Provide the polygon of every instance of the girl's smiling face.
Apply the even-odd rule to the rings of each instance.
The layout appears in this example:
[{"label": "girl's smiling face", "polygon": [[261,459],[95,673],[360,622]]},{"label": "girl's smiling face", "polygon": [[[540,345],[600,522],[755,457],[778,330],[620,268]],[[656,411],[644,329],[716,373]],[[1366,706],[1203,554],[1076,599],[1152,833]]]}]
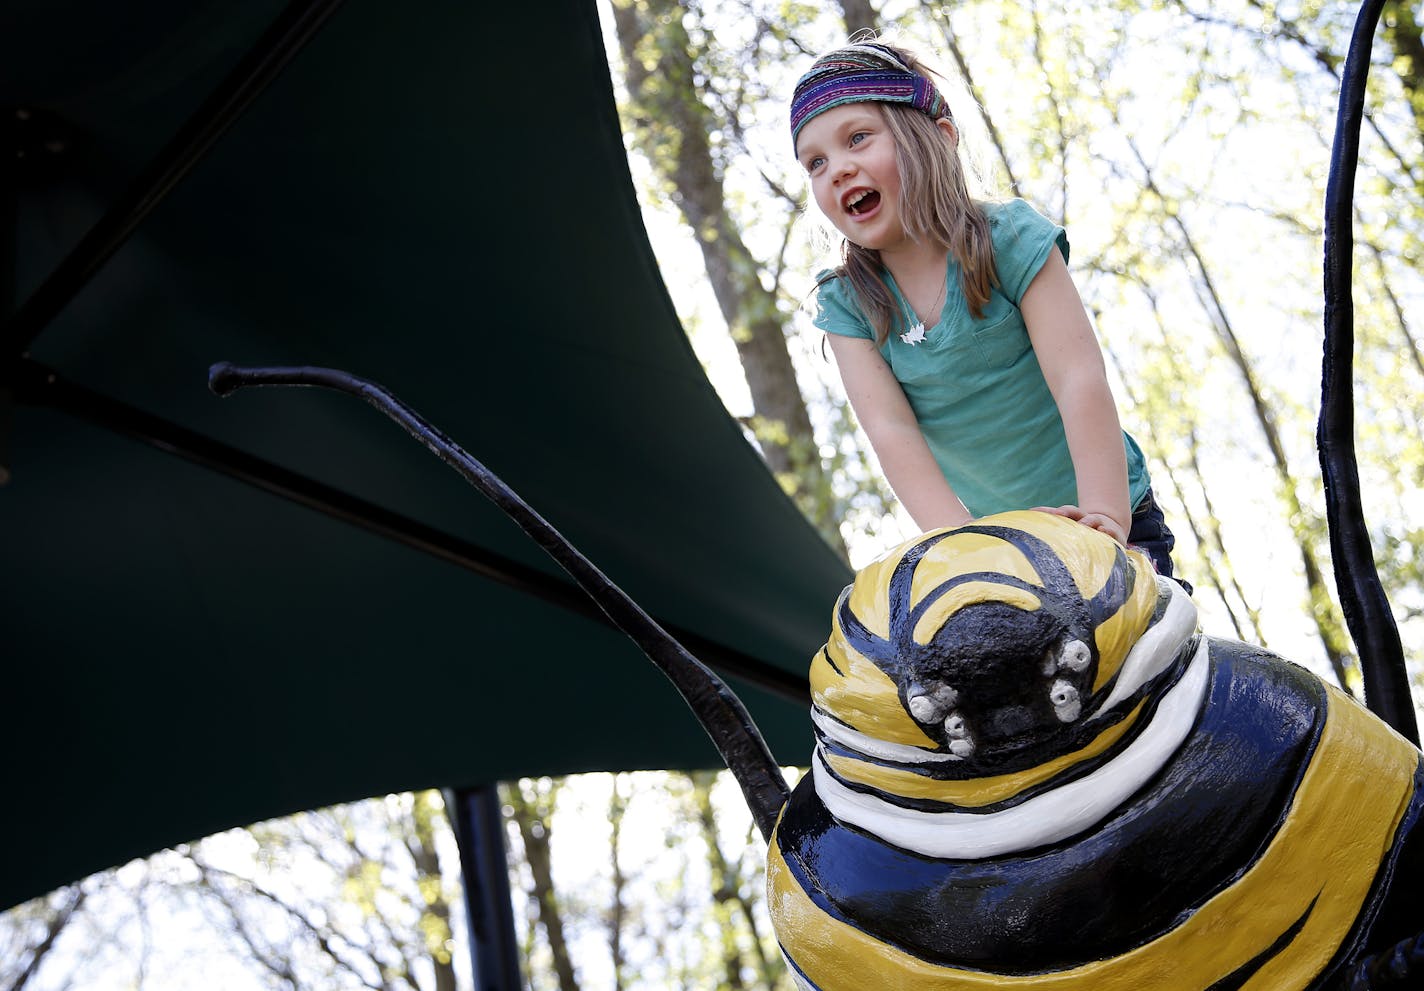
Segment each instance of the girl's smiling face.
[{"label": "girl's smiling face", "polygon": [[900,180],[895,143],[886,123],[883,108],[875,101],[844,104],[821,113],[805,124],[797,139],[797,157],[811,180],[813,196],[819,209],[848,240],[862,247],[886,253],[909,242],[899,214]]}]

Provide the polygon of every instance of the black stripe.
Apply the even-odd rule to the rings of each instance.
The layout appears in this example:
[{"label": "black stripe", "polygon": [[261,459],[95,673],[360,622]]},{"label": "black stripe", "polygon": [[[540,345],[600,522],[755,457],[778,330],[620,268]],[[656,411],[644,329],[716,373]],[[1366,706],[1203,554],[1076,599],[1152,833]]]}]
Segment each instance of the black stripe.
[{"label": "black stripe", "polygon": [[890,642],[897,644],[907,642],[910,638],[912,628],[908,620],[912,613],[911,594],[914,572],[919,562],[935,545],[955,531],[946,531],[933,535],[906,551],[892,573],[888,591],[889,596]]}]

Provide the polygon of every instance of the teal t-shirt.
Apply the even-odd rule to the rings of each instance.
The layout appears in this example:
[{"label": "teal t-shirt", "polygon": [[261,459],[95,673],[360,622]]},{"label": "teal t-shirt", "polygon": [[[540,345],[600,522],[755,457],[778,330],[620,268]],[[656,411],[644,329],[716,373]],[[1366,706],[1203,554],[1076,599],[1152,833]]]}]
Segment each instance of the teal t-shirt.
[{"label": "teal t-shirt", "polygon": [[[981,319],[971,317],[960,289],[960,266],[951,256],[947,267],[948,295],[938,323],[926,329],[924,340],[911,344],[900,336],[910,328],[904,317],[880,349],[907,397],[935,459],[966,508],[976,516],[1043,505],[1078,504],[1076,480],[1060,414],[1037,361],[1018,304],[1055,245],[1067,261],[1069,249],[1065,231],[1018,198],[1004,203],[982,203],[988,220],[999,281]],[[832,277],[818,288],[813,323],[828,333],[874,340],[874,330],[856,303],[848,280]],[[1143,455],[1135,440],[1124,432],[1131,506],[1136,506],[1150,486]],[[887,271],[884,278],[903,314],[913,312]]]}]

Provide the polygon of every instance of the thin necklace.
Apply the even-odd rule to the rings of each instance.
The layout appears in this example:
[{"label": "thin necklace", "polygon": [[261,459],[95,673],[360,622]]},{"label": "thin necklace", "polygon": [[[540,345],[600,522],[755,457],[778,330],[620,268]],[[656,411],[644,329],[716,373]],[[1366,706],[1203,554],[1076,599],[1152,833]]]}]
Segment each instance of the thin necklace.
[{"label": "thin necklace", "polygon": [[[906,322],[909,327],[908,331],[900,335],[903,342],[912,346],[927,340],[924,322],[911,308],[908,298],[902,291],[901,296],[905,309]],[[942,280],[939,293],[929,311],[932,315],[937,313],[944,298],[947,288],[947,278]]]}]

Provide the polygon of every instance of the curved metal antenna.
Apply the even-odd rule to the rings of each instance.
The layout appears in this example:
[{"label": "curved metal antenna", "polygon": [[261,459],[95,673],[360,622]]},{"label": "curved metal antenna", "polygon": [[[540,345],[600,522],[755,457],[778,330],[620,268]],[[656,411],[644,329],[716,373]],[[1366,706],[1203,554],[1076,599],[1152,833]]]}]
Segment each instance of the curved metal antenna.
[{"label": "curved metal antenna", "polygon": [[315,367],[239,367],[222,361],[209,368],[209,388],[221,397],[247,386],[274,385],[323,386],[361,398],[391,418],[455,470],[515,522],[569,574],[621,631],[631,638],[678,689],[703,726],[737,780],[763,838],[768,840],[790,792],[784,776],[742,702],[710,668],[702,664],[502,481],[458,445],[383,387],[339,370]]},{"label": "curved metal antenna", "polygon": [[1346,622],[1359,653],[1367,706],[1418,747],[1419,733],[1398,630],[1379,578],[1363,516],[1354,440],[1352,263],[1354,183],[1370,52],[1384,0],[1366,0],[1359,11],[1343,73],[1326,197],[1325,234],[1325,320],[1322,401],[1317,436],[1337,588]]}]

